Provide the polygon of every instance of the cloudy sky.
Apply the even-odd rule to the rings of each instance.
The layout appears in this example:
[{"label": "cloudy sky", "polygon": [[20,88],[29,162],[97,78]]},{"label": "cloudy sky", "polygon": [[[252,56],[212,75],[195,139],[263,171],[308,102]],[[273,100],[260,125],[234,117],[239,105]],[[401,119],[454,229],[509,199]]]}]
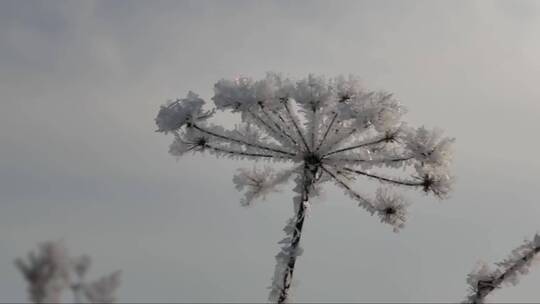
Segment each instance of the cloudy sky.
[{"label": "cloudy sky", "polygon": [[[122,301],[257,302],[266,301],[283,224],[292,215],[291,184],[252,208],[242,209],[231,179],[236,169],[251,164],[202,156],[188,156],[178,160],[167,153],[170,138],[156,133],[153,120],[161,103],[192,90],[210,99],[214,81],[241,75],[260,77],[271,70],[298,78],[311,73],[329,75],[357,73],[368,88],[390,90],[410,109],[405,119],[415,125],[438,126],[457,139],[454,172],[458,179],[450,199],[441,201],[415,193],[407,194],[414,203],[407,227],[398,235],[359,208],[332,185],[327,186],[325,196],[314,203],[302,240],[305,252],[296,265],[294,297],[296,301],[382,302],[459,301],[466,295],[466,276],[480,260],[496,262],[540,229],[538,117],[540,113],[540,1],[357,1],[353,2],[157,1],[0,1],[0,302],[25,301],[25,284],[11,262],[42,241],[63,239],[74,255],[84,253],[93,256],[92,278],[116,269],[123,269],[123,282],[118,296]],[[491,297],[492,301],[539,302],[540,265],[517,286],[500,290]],[[230,126],[234,125],[234,115],[222,121]]]}]

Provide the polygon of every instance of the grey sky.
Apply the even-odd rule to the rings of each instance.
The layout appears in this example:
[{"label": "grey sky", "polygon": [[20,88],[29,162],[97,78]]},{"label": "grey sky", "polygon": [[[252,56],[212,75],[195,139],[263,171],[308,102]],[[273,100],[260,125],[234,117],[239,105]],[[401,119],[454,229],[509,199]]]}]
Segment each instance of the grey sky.
[{"label": "grey sky", "polygon": [[[305,252],[297,264],[295,296],[296,301],[387,301],[460,301],[466,293],[465,278],[478,260],[499,261],[524,239],[540,230],[539,173],[538,116],[540,112],[540,1],[426,1],[282,2],[50,1],[0,1],[0,302],[25,301],[25,285],[11,262],[43,240],[64,239],[74,254],[86,253],[94,257],[93,277],[117,268],[125,271],[119,296],[122,301],[265,301],[285,220],[293,214],[290,187],[251,208],[243,210],[231,181],[236,168],[251,164],[191,155],[177,161],[166,152],[171,138],[155,133],[153,119],[161,103],[192,90],[209,99],[214,81],[239,75],[262,77],[266,71],[279,71],[297,78],[313,73],[330,75],[357,73],[369,88],[391,90],[409,109],[406,119],[415,125],[438,126],[455,138],[457,184],[451,199],[442,202],[414,193],[406,193],[414,203],[406,229],[396,235],[331,186],[326,186],[326,196],[315,202],[302,239]],[[504,289],[493,295],[492,301],[540,301],[540,266],[515,287]],[[232,126],[233,120],[228,116],[222,120]]]}]

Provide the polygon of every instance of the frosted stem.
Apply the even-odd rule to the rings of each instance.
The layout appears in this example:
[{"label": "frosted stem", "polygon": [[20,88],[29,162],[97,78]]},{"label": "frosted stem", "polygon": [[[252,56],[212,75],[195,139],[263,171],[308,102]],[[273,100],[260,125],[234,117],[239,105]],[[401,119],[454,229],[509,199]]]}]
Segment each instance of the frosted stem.
[{"label": "frosted stem", "polygon": [[207,130],[195,124],[190,125],[196,129],[202,132],[215,137],[223,139],[228,141],[242,144],[246,146],[249,146],[254,147],[260,149],[283,154],[287,155],[294,156],[295,154],[285,151],[282,150],[269,147],[256,143],[251,143],[244,140],[237,139],[233,138],[220,134],[217,133],[210,130]]},{"label": "frosted stem", "polygon": [[323,156],[326,157],[338,153],[352,150],[365,147],[368,146],[378,144],[387,141],[387,138],[382,138],[373,141],[362,143],[357,145],[344,148],[333,151],[328,153]]},{"label": "frosted stem", "polygon": [[375,212],[375,208],[373,204],[368,200],[363,197],[355,191],[345,182],[339,178],[333,173],[324,166],[322,166],[322,170],[332,177],[336,182],[338,186],[339,186],[345,190],[351,196],[356,199],[360,202],[360,206],[364,208],[369,212],[372,214]]},{"label": "frosted stem", "polygon": [[[293,128],[291,127],[280,113],[278,110],[272,110],[272,113],[277,116],[278,119],[279,117],[279,122],[282,124],[285,129],[290,131],[292,133],[287,133],[292,135],[294,132]],[[295,142],[297,145],[296,141]],[[292,140],[292,137],[291,138]]]},{"label": "frosted stem", "polygon": [[335,113],[332,118],[331,121],[328,126],[324,134],[315,151],[318,151],[323,144],[327,137],[337,117],[337,113]]},{"label": "frosted stem", "polygon": [[309,147],[305,138],[299,127],[297,122],[296,122],[295,118],[291,112],[287,103],[285,102],[283,102],[286,112],[288,115],[298,135],[301,139],[307,151],[310,151]]},{"label": "frosted stem", "polygon": [[280,132],[270,125],[259,116],[252,111],[248,109],[248,113],[257,121],[261,124],[261,127],[265,128],[267,134],[279,142],[285,145],[285,141],[287,141],[287,137],[286,139]]},{"label": "frosted stem", "polygon": [[[306,165],[304,168],[304,172],[302,180],[302,190],[299,202],[295,209],[297,209],[294,219],[294,230],[290,241],[290,245],[287,250],[289,254],[286,263],[286,267],[284,271],[277,301],[279,303],[286,303],[289,296],[289,292],[293,276],[294,269],[299,250],[299,246],[301,238],[302,230],[306,214],[306,206],[309,199],[309,192],[311,187],[313,186],[315,173],[316,169],[311,169]],[[280,267],[279,263],[276,267]]]},{"label": "frosted stem", "polygon": [[470,297],[470,303],[475,304],[483,303],[485,298],[494,290],[500,287],[500,286],[506,279],[514,274],[520,270],[523,266],[531,261],[540,251],[540,247],[536,247],[518,260],[511,266],[504,271],[499,275],[489,280],[479,280],[477,284],[477,290],[475,294]]},{"label": "frosted stem", "polygon": [[290,140],[293,145],[297,145],[298,144],[291,135],[286,132],[270,115],[262,105],[260,105],[261,110],[266,117],[274,124],[275,128],[285,136],[286,136],[288,140]]},{"label": "frosted stem", "polygon": [[341,168],[348,172],[354,173],[360,175],[376,179],[382,182],[385,182],[397,185],[419,187],[424,185],[424,182],[398,180],[372,174],[358,170],[353,169],[345,167]]},{"label": "frosted stem", "polygon": [[264,158],[274,158],[279,159],[281,158],[286,159],[290,157],[285,156],[274,155],[258,153],[254,153],[236,150],[217,146],[209,144],[206,144],[202,147],[205,148],[211,149],[215,151],[224,153],[232,155],[243,156],[259,157]]}]

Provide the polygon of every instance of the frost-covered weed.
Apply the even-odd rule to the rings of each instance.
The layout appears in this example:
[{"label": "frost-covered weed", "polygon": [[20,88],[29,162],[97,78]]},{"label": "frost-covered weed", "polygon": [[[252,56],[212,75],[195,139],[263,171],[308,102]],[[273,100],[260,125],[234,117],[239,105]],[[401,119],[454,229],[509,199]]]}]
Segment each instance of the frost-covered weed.
[{"label": "frost-covered weed", "polygon": [[[285,183],[293,176],[295,185],[293,203],[295,215],[289,219],[285,228],[286,237],[280,243],[282,247],[276,258],[277,263],[270,294],[270,301],[287,302],[296,258],[303,252],[299,245],[309,199],[316,195],[321,184],[331,181],[371,214],[377,214],[382,222],[390,225],[396,233],[405,226],[408,202],[389,187],[415,188],[444,199],[450,192],[453,179],[449,172],[452,159],[452,139],[443,137],[439,130],[429,130],[424,127],[413,128],[402,121],[405,109],[391,93],[366,90],[355,76],[330,78],[312,75],[296,81],[275,73],[268,73],[264,79],[259,80],[243,77],[231,80],[220,80],[214,86],[213,102],[216,110],[229,110],[240,115],[242,122],[233,129],[227,129],[207,122],[215,111],[202,111],[204,101],[191,91],[186,98],[176,100],[161,108],[156,119],[158,131],[175,135],[169,150],[172,155],[181,156],[188,152],[207,152],[216,156],[237,159],[260,160],[288,163],[291,167],[281,172],[276,172],[268,167],[264,169],[240,170],[233,180],[238,190],[246,192],[241,204],[245,206],[252,205],[255,199],[263,198],[278,186]],[[373,197],[353,190],[352,182],[362,177],[380,183],[382,187]],[[401,173],[389,176],[375,170],[384,169],[402,169]]]},{"label": "frost-covered weed", "polygon": [[464,303],[484,303],[487,296],[493,291],[500,288],[504,285],[517,285],[519,281],[519,277],[529,273],[529,269],[540,251],[540,235],[536,234],[531,242],[527,240],[521,245],[514,249],[507,258],[500,262],[495,263],[496,267],[492,270],[486,263],[480,263],[475,270],[468,275],[467,282],[469,285],[470,293],[467,297]]},{"label": "frost-covered weed", "polygon": [[59,241],[55,242],[49,241],[40,244],[37,252],[31,251],[26,259],[20,258],[16,259],[15,264],[23,275],[28,284],[28,292],[30,301],[34,303],[60,303],[62,294],[66,290],[70,289],[73,293],[75,303],[115,303],[115,298],[114,294],[120,283],[120,272],[118,271],[92,282],[86,282],[85,278],[87,272],[90,267],[91,261],[89,257],[85,255],[77,257],[71,257],[63,243]]}]

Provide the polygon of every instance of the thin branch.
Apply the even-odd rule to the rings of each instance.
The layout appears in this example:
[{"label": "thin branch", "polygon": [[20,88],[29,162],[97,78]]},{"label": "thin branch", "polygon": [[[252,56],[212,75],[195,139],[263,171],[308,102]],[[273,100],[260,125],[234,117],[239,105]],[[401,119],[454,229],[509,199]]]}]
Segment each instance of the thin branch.
[{"label": "thin branch", "polygon": [[258,115],[249,109],[248,112],[248,113],[265,127],[269,130],[266,131],[270,130],[272,132],[267,132],[268,134],[269,135],[277,140],[278,140],[278,142],[284,143],[283,139],[285,139],[281,133],[279,132],[272,126]]},{"label": "thin branch", "polygon": [[313,103],[311,108],[312,114],[312,118],[307,120],[310,127],[308,131],[310,135],[310,145],[312,148],[315,147],[316,143],[316,135],[318,134],[317,129],[319,124],[319,120],[320,116],[316,106]]},{"label": "thin branch", "polygon": [[385,137],[379,139],[352,146],[336,150],[325,154],[324,157],[325,157],[338,153],[352,150],[365,147],[368,146],[378,144],[389,140]]},{"label": "thin branch", "polygon": [[[294,145],[298,145],[298,144],[294,138],[283,129],[270,115],[266,110],[266,108],[261,104],[259,104],[260,108],[263,113],[267,118],[269,120],[274,124],[275,128],[289,139]],[[283,119],[282,118],[283,123],[285,123]]]},{"label": "thin branch", "polygon": [[282,156],[278,156],[269,154],[257,153],[253,153],[237,150],[221,147],[217,146],[206,143],[202,146],[204,148],[208,148],[214,150],[218,152],[221,152],[233,155],[237,155],[248,156],[266,158],[288,159],[290,159],[290,157]]},{"label": "thin branch", "polygon": [[362,171],[349,168],[345,167],[342,168],[342,169],[352,173],[365,176],[376,179],[383,182],[386,182],[398,185],[409,186],[417,187],[422,186],[424,186],[424,182],[408,181],[398,180],[372,174]]},{"label": "thin branch", "polygon": [[492,291],[500,287],[500,286],[510,275],[517,273],[522,266],[530,262],[540,251],[540,247],[536,247],[526,254],[520,259],[516,261],[513,265],[508,268],[498,276],[489,280],[479,280],[477,284],[476,293],[469,297],[472,304],[483,303],[484,298],[488,296]]},{"label": "thin branch", "polygon": [[369,163],[367,162],[373,163],[394,162],[398,162],[407,161],[413,159],[413,157],[402,157],[396,156],[396,158],[373,159],[350,158],[339,158],[327,157],[323,158],[331,161],[352,162],[350,163],[354,162]]},{"label": "thin branch", "polygon": [[276,110],[272,110],[272,113],[275,114],[288,130],[292,130],[293,133],[294,131],[292,127],[291,127],[283,117],[280,112]]},{"label": "thin branch", "polygon": [[335,129],[334,131],[335,133],[334,134],[336,138],[332,141],[330,146],[338,146],[343,141],[349,138],[355,133],[361,130],[357,128],[351,128],[353,129],[347,131],[346,129],[343,130],[348,132],[341,132],[341,135],[340,133],[340,129]]},{"label": "thin branch", "polygon": [[283,104],[289,117],[292,122],[294,126],[296,131],[301,139],[304,145],[308,152],[311,152],[308,145],[306,140],[298,125],[291,112],[288,105],[287,101],[283,101]]},{"label": "thin branch", "polygon": [[283,303],[287,302],[288,294],[291,284],[295,265],[304,222],[306,215],[306,203],[309,199],[310,188],[312,187],[314,182],[313,177],[313,173],[309,171],[308,167],[304,166],[302,182],[302,190],[301,197],[294,222],[294,229],[289,250],[292,254],[288,255],[287,267],[283,276],[278,299],[278,303]]},{"label": "thin branch", "polygon": [[209,135],[229,141],[239,143],[248,146],[254,147],[263,150],[265,150],[291,156],[295,156],[295,154],[293,153],[274,148],[255,143],[250,143],[246,141],[239,139],[232,138],[221,134],[216,133],[212,131],[204,129],[199,126],[195,124],[190,125],[196,129],[200,131]]},{"label": "thin branch", "polygon": [[317,147],[316,146],[315,152],[317,152],[323,144],[327,137],[338,115],[336,114],[338,113],[334,113],[334,115],[323,136]]},{"label": "thin branch", "polygon": [[343,188],[352,196],[358,200],[361,201],[361,206],[365,208],[368,211],[373,214],[375,210],[375,208],[371,202],[363,197],[352,189],[347,183],[343,181],[334,174],[323,165],[321,167],[323,171],[324,171],[328,174]]}]

